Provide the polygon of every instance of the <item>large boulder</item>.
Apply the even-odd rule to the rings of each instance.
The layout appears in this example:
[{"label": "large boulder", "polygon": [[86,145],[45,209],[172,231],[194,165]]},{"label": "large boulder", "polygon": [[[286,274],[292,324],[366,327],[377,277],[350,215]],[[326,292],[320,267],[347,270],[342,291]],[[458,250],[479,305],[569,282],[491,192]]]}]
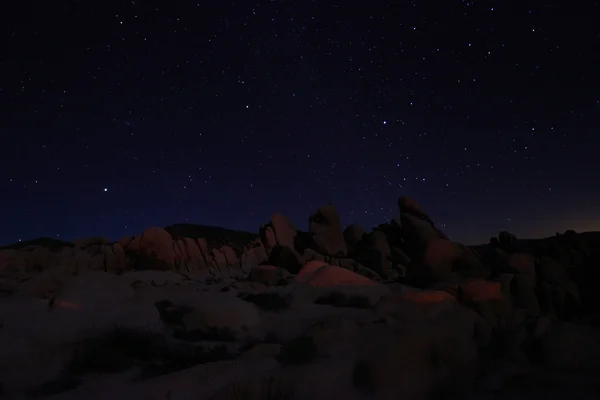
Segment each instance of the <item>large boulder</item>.
[{"label": "large boulder", "polygon": [[365,229],[361,226],[357,224],[352,224],[344,229],[343,236],[347,247],[348,253],[352,252],[362,240],[365,233],[366,233]]},{"label": "large boulder", "polygon": [[[411,235],[415,240],[415,236],[421,240],[425,240],[430,237],[448,239],[448,238],[445,234],[435,227],[433,220],[429,216],[415,200],[409,197],[403,196],[398,199],[398,206],[401,214],[400,221],[400,225],[405,232]],[[419,221],[424,221],[424,223]]]},{"label": "large boulder", "polygon": [[311,261],[306,263],[296,276],[296,282],[305,283],[316,287],[339,286],[367,286],[380,285],[377,282],[353,272],[341,267],[334,266],[320,261]]},{"label": "large boulder", "polygon": [[193,336],[197,335],[201,338],[228,340],[236,339],[241,334],[260,322],[260,316],[255,306],[251,303],[242,300],[228,293],[204,293],[191,298],[186,302],[173,305],[192,310],[183,315],[182,322],[187,334]]},{"label": "large boulder", "polygon": [[166,230],[156,227],[149,227],[140,236],[129,239],[121,239],[119,243],[133,260],[133,265],[134,269],[173,269],[175,266],[175,250],[172,237]]},{"label": "large boulder", "polygon": [[328,204],[319,208],[316,213],[310,216],[309,221],[309,232],[312,236],[312,247],[317,251],[325,255],[332,256],[341,257],[345,256],[347,252],[346,243],[344,239],[341,222],[338,212],[333,204]]},{"label": "large boulder", "polygon": [[411,290],[404,293],[392,293],[383,297],[376,305],[374,310],[377,315],[385,318],[392,317],[398,321],[411,323],[426,318],[432,318],[443,312],[456,309],[460,306],[455,296],[447,291],[441,290]]},{"label": "large boulder", "polygon": [[259,234],[267,256],[269,264],[284,268],[293,273],[296,273],[302,265],[302,257],[295,247],[298,234],[298,230],[288,218],[277,212],[272,215],[270,222],[261,227]]},{"label": "large boulder", "polygon": [[367,267],[379,274],[383,278],[387,278],[390,274],[392,267],[391,254],[391,250],[385,234],[378,230],[365,234],[362,244],[359,248],[357,256],[360,262]]}]

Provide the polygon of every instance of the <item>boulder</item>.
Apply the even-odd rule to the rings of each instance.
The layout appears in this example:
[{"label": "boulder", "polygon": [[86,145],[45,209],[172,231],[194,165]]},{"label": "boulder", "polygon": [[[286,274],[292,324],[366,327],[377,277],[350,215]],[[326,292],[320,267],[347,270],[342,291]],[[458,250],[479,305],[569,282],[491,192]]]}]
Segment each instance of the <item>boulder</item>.
[{"label": "boulder", "polygon": [[244,331],[254,326],[260,322],[260,316],[256,307],[252,304],[227,293],[205,293],[192,297],[187,303],[177,304],[191,309],[191,311],[183,316],[182,322],[186,330],[189,334],[198,334],[217,339],[221,337],[225,339],[235,339]]},{"label": "boulder", "polygon": [[358,257],[361,263],[362,264],[379,274],[383,278],[387,278],[390,274],[392,266],[391,257],[391,250],[385,234],[380,231],[376,230],[364,235],[364,239],[358,251],[359,252]]},{"label": "boulder", "polygon": [[363,237],[366,232],[364,228],[357,224],[352,224],[345,228],[343,235],[347,247],[348,253],[351,253],[361,241]]},{"label": "boulder", "polygon": [[285,247],[294,248],[294,241],[298,230],[290,220],[286,217],[277,212],[275,212],[271,218],[271,227],[273,231],[277,244],[281,246]]},{"label": "boulder", "polygon": [[374,310],[377,315],[383,317],[392,317],[399,321],[406,322],[411,322],[426,318],[432,318],[443,312],[450,310],[456,309],[459,305],[454,295],[446,291],[440,290],[414,290],[402,294],[394,293],[384,296],[375,306]]},{"label": "boulder", "polygon": [[380,284],[370,279],[348,270],[340,267],[330,265],[326,263],[317,261],[311,261],[304,265],[296,277],[296,282],[305,283],[316,287],[339,286],[353,285],[358,286],[367,286],[378,285]]},{"label": "boulder", "polygon": [[302,265],[302,257],[295,247],[298,230],[290,220],[286,217],[275,211],[269,223],[261,227],[259,234],[267,256],[268,256],[268,264],[284,268],[293,273],[296,273]]},{"label": "boulder", "polygon": [[347,251],[342,229],[340,218],[338,212],[333,204],[328,204],[319,208],[316,213],[309,217],[309,232],[312,236],[312,248],[317,251],[325,255],[331,256],[342,257],[346,255]]},{"label": "boulder", "polygon": [[509,256],[507,268],[504,272],[524,274],[535,276],[536,274],[536,266],[535,259],[532,254],[522,253],[514,253]]}]

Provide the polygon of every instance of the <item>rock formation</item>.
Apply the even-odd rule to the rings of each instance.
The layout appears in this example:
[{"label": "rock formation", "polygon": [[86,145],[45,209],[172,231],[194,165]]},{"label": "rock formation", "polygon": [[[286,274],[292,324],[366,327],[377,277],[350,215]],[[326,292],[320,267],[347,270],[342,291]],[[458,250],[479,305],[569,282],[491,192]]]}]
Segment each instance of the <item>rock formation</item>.
[{"label": "rock formation", "polygon": [[0,248],[0,385],[4,398],[48,397],[56,400],[110,398],[284,399],[377,398],[500,398],[571,395],[575,387],[584,396],[597,394],[600,372],[599,292],[596,288],[600,266],[600,233],[566,233],[539,240],[521,240],[509,232],[501,232],[486,245],[469,247],[451,240],[415,200],[405,196],[398,199],[399,216],[368,231],[354,223],[344,228],[334,205],[326,204],[309,217],[305,232],[277,211],[255,234],[191,225],[148,228],[139,235],[114,241],[94,236],[70,242],[41,239]]}]

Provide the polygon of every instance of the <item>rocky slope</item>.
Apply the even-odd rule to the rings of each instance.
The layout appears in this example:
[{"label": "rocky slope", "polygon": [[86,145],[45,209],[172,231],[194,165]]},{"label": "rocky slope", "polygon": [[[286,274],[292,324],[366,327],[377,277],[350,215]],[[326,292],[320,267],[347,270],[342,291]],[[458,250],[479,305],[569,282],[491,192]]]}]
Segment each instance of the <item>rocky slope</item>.
[{"label": "rocky slope", "polygon": [[354,224],[344,228],[333,204],[324,205],[308,218],[308,231],[301,231],[279,212],[255,234],[191,225],[148,228],[140,235],[113,242],[102,238],[81,239],[71,243],[42,239],[0,248],[0,381],[3,398],[100,399],[268,399],[393,398],[416,399],[447,398],[539,398],[554,397],[590,398],[600,392],[600,340],[597,285],[600,265],[600,233],[566,233],[539,240],[519,240],[509,232],[501,232],[486,245],[469,247],[450,240],[412,198],[398,199],[399,217],[370,231]]}]

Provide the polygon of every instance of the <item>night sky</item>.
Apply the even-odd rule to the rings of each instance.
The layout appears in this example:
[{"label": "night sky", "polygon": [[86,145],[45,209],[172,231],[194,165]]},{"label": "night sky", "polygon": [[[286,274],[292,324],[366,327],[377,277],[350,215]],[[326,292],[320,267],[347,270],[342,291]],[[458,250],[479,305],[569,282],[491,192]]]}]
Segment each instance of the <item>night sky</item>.
[{"label": "night sky", "polygon": [[396,199],[401,195],[414,196],[450,238],[469,243],[486,242],[502,228],[524,237],[550,235],[567,229],[600,231],[600,7],[598,1],[308,1],[55,1],[18,1],[0,11],[0,244],[44,236],[68,240],[99,235],[114,239],[140,233],[146,227],[188,222],[256,232],[276,209],[307,230],[309,213],[330,200],[337,206],[344,224],[357,222],[371,228],[398,215]]}]

